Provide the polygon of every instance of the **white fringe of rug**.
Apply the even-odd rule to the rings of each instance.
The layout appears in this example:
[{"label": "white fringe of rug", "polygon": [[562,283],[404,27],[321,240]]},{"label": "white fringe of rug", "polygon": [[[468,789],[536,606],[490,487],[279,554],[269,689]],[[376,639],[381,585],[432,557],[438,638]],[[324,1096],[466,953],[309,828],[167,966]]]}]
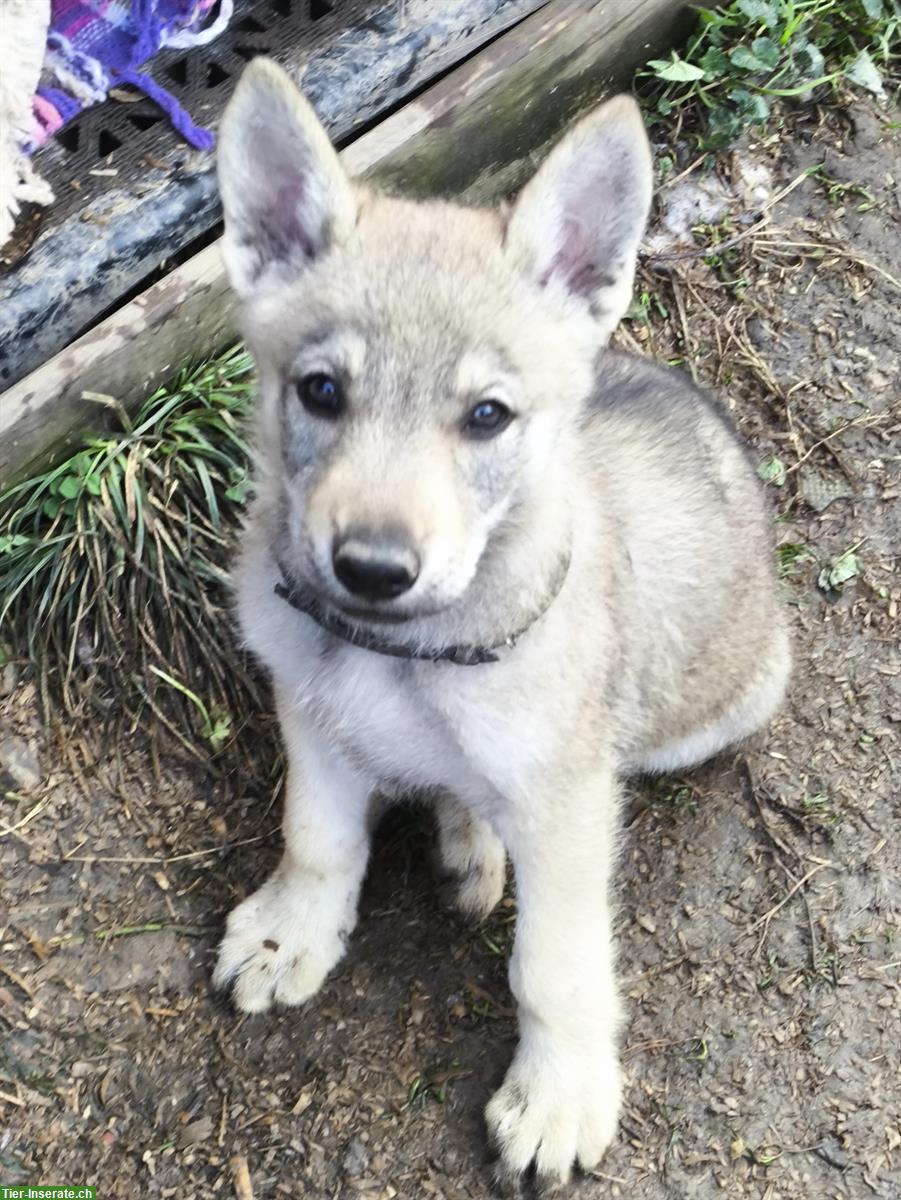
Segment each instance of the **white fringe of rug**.
[{"label": "white fringe of rug", "polygon": [[4,42],[3,68],[0,72],[0,248],[6,243],[13,232],[16,217],[22,203],[29,202],[46,205],[53,201],[53,194],[48,184],[36,174],[28,157],[22,153],[21,147],[30,137],[32,125],[32,101],[41,73],[50,18],[50,0],[0,0],[0,27]]}]

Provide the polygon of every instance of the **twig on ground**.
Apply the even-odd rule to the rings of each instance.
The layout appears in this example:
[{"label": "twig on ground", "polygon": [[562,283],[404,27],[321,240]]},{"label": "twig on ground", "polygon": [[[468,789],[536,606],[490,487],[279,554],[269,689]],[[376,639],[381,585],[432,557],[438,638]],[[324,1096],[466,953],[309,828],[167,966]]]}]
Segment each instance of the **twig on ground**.
[{"label": "twig on ground", "polygon": [[49,801],[49,797],[45,797],[36,803],[20,821],[11,826],[7,826],[0,824],[0,838],[8,836],[23,828],[43,810]]},{"label": "twig on ground", "polygon": [[[770,824],[766,817],[758,790],[746,760],[742,764],[746,788],[755,805],[763,828],[767,836],[777,850],[799,864],[803,861],[802,855],[795,847],[783,840],[781,836]],[[749,932],[764,922],[764,932],[754,953],[759,953],[767,934],[771,917],[803,884],[806,880],[800,880],[778,854],[774,854],[775,860],[792,884],[792,888],[780,904],[748,928]],[[806,890],[802,894],[804,900],[810,941],[809,949],[811,969],[815,971],[818,959],[818,942],[812,912]],[[800,819],[786,806],[775,800],[768,801],[791,821],[800,823]],[[819,864],[817,869],[821,868],[823,864]]]},{"label": "twig on ground", "polygon": [[[276,828],[266,833],[221,846],[164,857],[97,856],[90,856],[63,855],[63,861],[90,863],[112,863],[142,865],[163,865],[218,854],[222,854],[237,848],[268,839],[278,832]],[[82,843],[76,849],[81,848]]]},{"label": "twig on ground", "polygon": [[694,349],[684,304],[678,280],[675,276],[671,280],[673,293],[680,321],[684,351],[684,360],[690,372],[693,382],[698,383],[698,378],[694,357]]},{"label": "twig on ground", "polygon": [[888,414],[865,414],[847,422],[832,432],[813,443],[795,463],[786,468],[786,474],[790,474],[797,470],[801,465],[811,457],[816,450],[826,445],[850,429],[860,425],[873,425],[881,423],[885,420]]},{"label": "twig on ground", "polygon": [[759,953],[765,940],[770,921],[791,899],[802,887],[821,870],[834,865],[830,862],[819,862],[790,888],[784,897],[766,913],[746,927],[745,933],[750,934],[762,926],[763,932],[757,946],[755,953]]},{"label": "twig on ground", "polygon": [[895,288],[901,292],[901,282],[887,271],[859,255],[834,242],[818,241],[790,241],[768,242],[758,240],[755,244],[756,248],[774,250],[778,252],[778,248],[823,250],[831,252],[881,276]]},{"label": "twig on ground", "polygon": [[660,186],[659,191],[662,192],[671,188],[694,172],[709,156],[709,151],[705,150],[691,163],[677,175],[672,178],[667,180]]},{"label": "twig on ground", "polygon": [[235,1192],[237,1200],[255,1200],[246,1156],[239,1153],[231,1157],[230,1164]]}]

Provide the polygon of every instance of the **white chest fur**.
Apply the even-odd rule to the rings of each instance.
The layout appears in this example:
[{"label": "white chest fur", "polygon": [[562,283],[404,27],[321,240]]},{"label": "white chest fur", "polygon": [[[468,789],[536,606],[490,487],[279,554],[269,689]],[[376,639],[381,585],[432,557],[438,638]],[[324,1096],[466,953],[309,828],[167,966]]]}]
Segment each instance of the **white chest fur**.
[{"label": "white chest fur", "polygon": [[[324,732],[325,736],[378,785],[403,789],[447,789],[481,808],[494,804],[501,795],[513,798],[527,793],[534,770],[550,754],[548,723],[543,719],[541,675],[548,669],[538,646],[523,643],[497,663],[475,666],[399,660],[333,642],[309,619],[273,593],[277,576],[261,562],[250,566],[246,559],[238,580],[239,615],[246,642],[271,671],[280,690]],[[542,632],[536,629],[528,638],[540,642]]]}]

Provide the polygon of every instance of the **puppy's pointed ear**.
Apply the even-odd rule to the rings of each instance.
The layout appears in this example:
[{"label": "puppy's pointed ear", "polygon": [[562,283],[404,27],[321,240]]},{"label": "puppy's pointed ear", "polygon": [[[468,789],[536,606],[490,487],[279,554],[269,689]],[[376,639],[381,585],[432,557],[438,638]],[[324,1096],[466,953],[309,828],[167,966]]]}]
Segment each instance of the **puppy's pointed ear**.
[{"label": "puppy's pointed ear", "polygon": [[509,218],[506,239],[507,249],[521,268],[543,286],[559,285],[588,302],[607,339],[629,305],[638,247],[648,217],[652,188],[652,165],[649,145],[637,104],[628,96],[617,96],[584,118],[561,140],[520,195]]},{"label": "puppy's pointed ear", "polygon": [[218,176],[225,221],[223,255],[233,287],[242,299],[269,283],[292,278],[352,230],[357,215],[353,191],[322,125],[289,76],[271,60],[257,58],[246,68],[222,118],[218,141]]}]

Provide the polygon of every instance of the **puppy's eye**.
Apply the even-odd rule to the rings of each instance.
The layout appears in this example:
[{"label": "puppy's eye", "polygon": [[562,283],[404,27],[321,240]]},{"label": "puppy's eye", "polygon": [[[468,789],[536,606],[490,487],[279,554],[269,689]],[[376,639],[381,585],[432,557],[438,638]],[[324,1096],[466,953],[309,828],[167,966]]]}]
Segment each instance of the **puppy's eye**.
[{"label": "puppy's eye", "polygon": [[509,408],[498,400],[483,400],[473,408],[466,418],[463,424],[463,432],[471,437],[478,438],[489,438],[495,436],[508,426],[513,418],[513,414]]},{"label": "puppy's eye", "polygon": [[312,373],[302,378],[296,385],[297,394],[302,404],[312,415],[327,419],[335,419],[341,414],[345,406],[343,391],[338,381],[328,374],[322,373]]}]

